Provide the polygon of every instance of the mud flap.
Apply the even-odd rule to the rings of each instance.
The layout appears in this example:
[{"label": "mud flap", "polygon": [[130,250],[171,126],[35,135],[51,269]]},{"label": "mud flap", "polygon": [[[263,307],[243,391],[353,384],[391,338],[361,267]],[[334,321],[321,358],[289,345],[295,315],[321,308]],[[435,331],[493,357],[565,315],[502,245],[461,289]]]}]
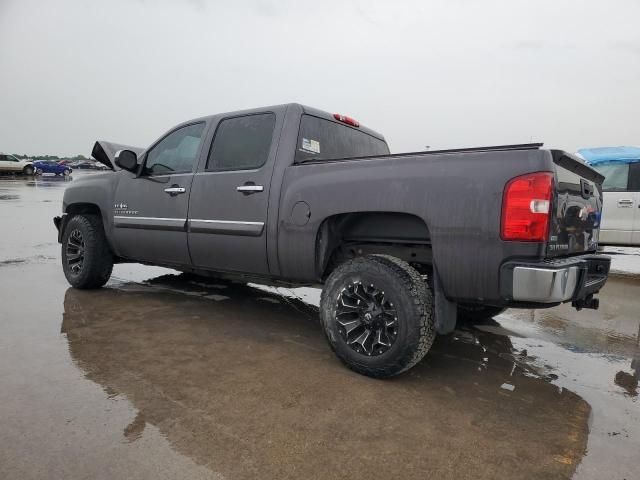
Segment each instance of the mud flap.
[{"label": "mud flap", "polygon": [[66,223],[68,219],[68,215],[64,214],[63,213],[62,217],[56,216],[58,217],[54,217],[53,222],[58,232],[58,243],[62,243],[62,237]]},{"label": "mud flap", "polygon": [[436,266],[434,264],[433,271],[433,283],[435,306],[435,324],[437,333],[442,335],[452,333],[455,329],[457,318],[457,303],[453,302],[446,298]]}]

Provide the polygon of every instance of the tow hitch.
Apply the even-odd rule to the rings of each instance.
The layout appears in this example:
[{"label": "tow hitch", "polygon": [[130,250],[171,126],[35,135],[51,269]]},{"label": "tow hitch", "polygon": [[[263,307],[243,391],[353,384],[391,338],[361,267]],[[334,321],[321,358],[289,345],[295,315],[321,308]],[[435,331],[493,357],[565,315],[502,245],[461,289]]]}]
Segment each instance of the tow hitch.
[{"label": "tow hitch", "polygon": [[592,309],[597,310],[599,307],[599,299],[594,298],[593,294],[588,294],[585,298],[577,300],[572,302],[572,306],[578,311],[584,308],[587,309]]}]

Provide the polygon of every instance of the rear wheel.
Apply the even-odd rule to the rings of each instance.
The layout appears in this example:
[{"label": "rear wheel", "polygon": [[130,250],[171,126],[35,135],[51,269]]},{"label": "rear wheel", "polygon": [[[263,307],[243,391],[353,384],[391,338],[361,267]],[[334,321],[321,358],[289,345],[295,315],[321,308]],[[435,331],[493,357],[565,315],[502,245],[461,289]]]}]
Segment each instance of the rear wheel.
[{"label": "rear wheel", "polygon": [[30,165],[28,165],[23,168],[23,174],[26,175],[30,176],[34,174],[34,167]]},{"label": "rear wheel", "polygon": [[62,263],[65,276],[68,281],[73,287],[81,289],[90,289],[102,287],[108,280],[111,274],[113,266],[113,256],[105,236],[101,219],[96,215],[76,215],[67,222],[62,238]]},{"label": "rear wheel", "polygon": [[418,272],[405,262],[391,256],[371,255],[349,260],[336,268],[327,279],[321,298],[321,317],[324,330],[332,350],[345,365],[361,374],[377,378],[391,377],[410,369],[423,358],[431,346],[435,337],[435,326],[432,293]]}]

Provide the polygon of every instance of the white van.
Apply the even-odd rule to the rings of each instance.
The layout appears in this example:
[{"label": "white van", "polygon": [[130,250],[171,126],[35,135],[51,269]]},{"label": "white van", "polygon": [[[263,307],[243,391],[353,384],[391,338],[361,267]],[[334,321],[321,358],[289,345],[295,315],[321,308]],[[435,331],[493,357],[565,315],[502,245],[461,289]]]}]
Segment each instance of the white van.
[{"label": "white van", "polygon": [[586,163],[605,176],[603,187],[603,195],[604,199],[599,240],[599,245],[611,245],[640,246],[640,147],[601,147],[579,150],[578,155],[584,159]]}]

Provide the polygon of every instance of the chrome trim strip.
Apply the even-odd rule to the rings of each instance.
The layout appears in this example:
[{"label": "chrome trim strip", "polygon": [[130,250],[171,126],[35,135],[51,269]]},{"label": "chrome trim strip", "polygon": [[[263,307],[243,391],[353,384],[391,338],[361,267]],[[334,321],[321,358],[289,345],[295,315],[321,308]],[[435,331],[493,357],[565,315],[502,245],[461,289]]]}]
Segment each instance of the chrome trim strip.
[{"label": "chrome trim strip", "polygon": [[189,219],[188,224],[188,231],[194,233],[219,234],[228,235],[251,236],[260,236],[264,229],[264,222],[233,221],[223,220],[195,219]]},{"label": "chrome trim strip", "polygon": [[567,301],[573,297],[578,281],[580,268],[575,266],[559,269],[550,269],[527,267],[515,267],[513,271],[512,289],[514,301],[523,301],[545,303],[555,303]]},{"label": "chrome trim strip", "polygon": [[114,215],[114,227],[119,228],[130,228],[154,230],[185,231],[186,225],[186,218],[147,217],[135,216],[128,216]]},{"label": "chrome trim strip", "polygon": [[213,223],[218,224],[228,224],[251,225],[259,225],[263,226],[265,222],[258,222],[236,221],[217,220],[195,219],[191,219],[188,221],[193,222]]}]

